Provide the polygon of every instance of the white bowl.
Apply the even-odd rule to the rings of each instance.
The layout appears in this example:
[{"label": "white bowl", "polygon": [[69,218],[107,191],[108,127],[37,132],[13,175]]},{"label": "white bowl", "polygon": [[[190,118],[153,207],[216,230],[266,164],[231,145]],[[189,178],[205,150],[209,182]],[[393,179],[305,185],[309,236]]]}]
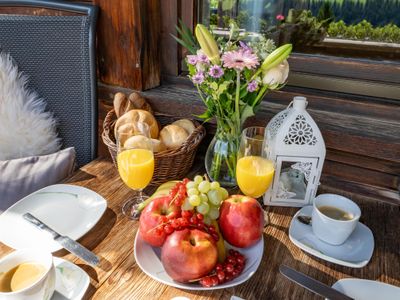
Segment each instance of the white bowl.
[{"label": "white bowl", "polygon": [[44,266],[46,271],[38,280],[26,288],[13,292],[0,292],[0,299],[9,300],[20,300],[24,299],[35,300],[47,300],[51,298],[55,288],[55,281],[56,277],[52,254],[42,250],[34,249],[22,249],[13,252],[0,260],[0,274],[8,271],[22,263],[31,262],[35,262]]}]

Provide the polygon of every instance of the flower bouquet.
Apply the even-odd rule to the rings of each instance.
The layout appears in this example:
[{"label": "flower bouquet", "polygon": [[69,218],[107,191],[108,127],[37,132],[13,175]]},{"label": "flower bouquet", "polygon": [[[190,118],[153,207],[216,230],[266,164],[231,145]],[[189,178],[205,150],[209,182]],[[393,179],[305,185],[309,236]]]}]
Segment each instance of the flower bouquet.
[{"label": "flower bouquet", "polygon": [[247,118],[254,115],[264,96],[268,91],[280,89],[285,83],[288,77],[289,67],[286,59],[292,51],[292,44],[284,45],[276,49],[272,40],[268,40],[261,36],[250,38],[244,34],[240,35],[237,27],[233,24],[227,38],[221,37],[216,39],[213,35],[205,26],[198,24],[195,29],[195,37],[191,34],[190,30],[181,23],[181,28],[176,27],[182,38],[173,37],[191,53],[185,57],[189,73],[189,77],[196,87],[200,96],[206,107],[206,111],[199,117],[207,121],[214,117],[217,123],[217,131],[207,151],[205,164],[208,176],[226,186],[236,186],[235,173],[238,149],[240,142],[240,136],[243,124]]}]

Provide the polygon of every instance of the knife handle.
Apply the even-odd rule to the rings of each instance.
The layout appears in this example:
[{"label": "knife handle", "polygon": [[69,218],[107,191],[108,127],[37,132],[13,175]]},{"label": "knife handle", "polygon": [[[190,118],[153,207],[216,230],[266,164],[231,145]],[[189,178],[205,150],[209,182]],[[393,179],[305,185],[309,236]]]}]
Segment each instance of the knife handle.
[{"label": "knife handle", "polygon": [[46,225],[41,221],[31,214],[29,213],[25,213],[23,216],[23,218],[31,223],[37,227],[52,234],[53,237],[55,238],[61,235],[59,234],[52,229]]}]

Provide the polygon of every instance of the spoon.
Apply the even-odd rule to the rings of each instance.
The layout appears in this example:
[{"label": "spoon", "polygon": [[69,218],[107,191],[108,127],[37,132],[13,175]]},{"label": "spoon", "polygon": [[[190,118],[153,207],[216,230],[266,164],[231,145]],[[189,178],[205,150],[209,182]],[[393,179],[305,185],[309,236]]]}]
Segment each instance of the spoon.
[{"label": "spoon", "polygon": [[311,225],[312,220],[311,216],[302,215],[298,215],[300,216],[297,216],[298,221],[306,225]]}]

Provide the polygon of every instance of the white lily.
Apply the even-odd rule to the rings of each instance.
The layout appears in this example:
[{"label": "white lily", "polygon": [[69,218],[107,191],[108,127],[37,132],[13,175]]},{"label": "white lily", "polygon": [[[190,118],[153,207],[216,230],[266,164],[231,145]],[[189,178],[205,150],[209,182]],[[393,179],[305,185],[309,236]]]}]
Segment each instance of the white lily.
[{"label": "white lily", "polygon": [[287,79],[289,72],[289,65],[287,61],[288,60],[285,60],[281,62],[281,63],[274,67],[266,71],[263,75],[263,84],[266,85],[273,86],[285,83]]}]

